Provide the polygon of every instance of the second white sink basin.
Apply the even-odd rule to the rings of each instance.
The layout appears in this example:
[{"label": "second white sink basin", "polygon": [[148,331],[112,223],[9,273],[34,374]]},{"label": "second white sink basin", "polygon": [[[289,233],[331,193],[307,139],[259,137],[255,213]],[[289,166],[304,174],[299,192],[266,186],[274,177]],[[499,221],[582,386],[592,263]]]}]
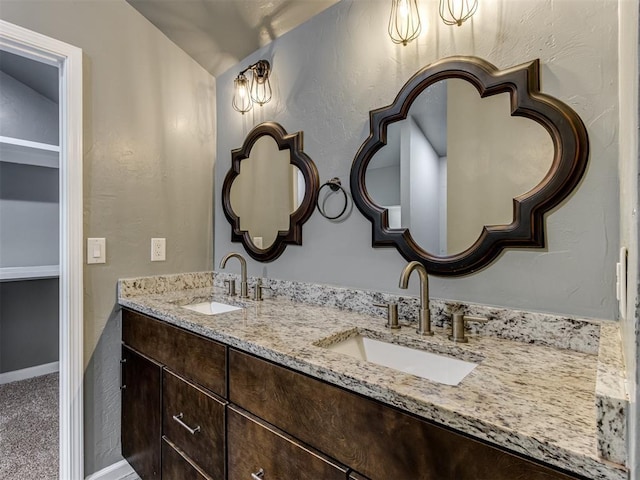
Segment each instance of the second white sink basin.
[{"label": "second white sink basin", "polygon": [[359,333],[344,340],[326,346],[327,349],[379,365],[391,368],[443,384],[456,386],[479,364],[396,344],[369,338]]},{"label": "second white sink basin", "polygon": [[239,307],[211,301],[212,302],[204,302],[198,303],[182,306],[183,308],[191,310],[207,315],[214,315],[218,314],[242,309]]}]

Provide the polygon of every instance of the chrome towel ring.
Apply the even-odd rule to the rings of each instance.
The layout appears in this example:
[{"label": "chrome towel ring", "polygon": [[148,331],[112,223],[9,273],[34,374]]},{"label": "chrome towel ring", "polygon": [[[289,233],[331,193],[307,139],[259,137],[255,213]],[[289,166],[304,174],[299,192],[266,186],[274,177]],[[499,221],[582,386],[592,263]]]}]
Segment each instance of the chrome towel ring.
[{"label": "chrome towel ring", "polygon": [[[322,216],[330,220],[334,220],[339,218],[346,212],[348,204],[348,196],[344,187],[342,187],[340,179],[338,177],[334,177],[323,184],[320,188],[318,192],[318,197],[316,205],[318,210]],[[321,208],[320,201],[320,193],[322,192],[323,188],[328,186],[332,192],[336,192],[341,191],[344,196],[344,205],[341,211],[337,215],[333,216],[329,216],[324,210],[324,202]],[[326,202],[326,196],[325,199]]]}]

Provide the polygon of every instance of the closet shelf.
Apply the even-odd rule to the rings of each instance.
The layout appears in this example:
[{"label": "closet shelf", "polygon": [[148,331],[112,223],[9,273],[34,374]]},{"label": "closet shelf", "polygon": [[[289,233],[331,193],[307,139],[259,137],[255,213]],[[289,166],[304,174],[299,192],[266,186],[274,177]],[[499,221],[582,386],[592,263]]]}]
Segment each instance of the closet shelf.
[{"label": "closet shelf", "polygon": [[53,278],[59,277],[59,272],[60,270],[59,265],[46,265],[42,266],[9,267],[0,267],[0,282],[26,280]]},{"label": "closet shelf", "polygon": [[0,136],[0,161],[4,162],[55,168],[59,168],[59,156],[60,148],[59,146],[35,142],[9,137]]}]

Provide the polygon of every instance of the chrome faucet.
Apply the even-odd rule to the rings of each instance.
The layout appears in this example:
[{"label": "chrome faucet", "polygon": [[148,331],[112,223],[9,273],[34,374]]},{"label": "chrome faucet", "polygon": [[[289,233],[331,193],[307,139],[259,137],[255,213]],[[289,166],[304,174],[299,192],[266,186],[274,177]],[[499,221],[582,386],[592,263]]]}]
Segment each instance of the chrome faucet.
[{"label": "chrome faucet", "polygon": [[403,289],[407,289],[410,275],[415,270],[418,272],[421,284],[420,297],[420,310],[417,333],[421,335],[432,335],[429,304],[429,298],[428,275],[424,266],[420,263],[416,261],[412,261],[406,265],[401,274],[399,283],[399,287]]},{"label": "chrome faucet", "polygon": [[231,252],[223,257],[220,263],[220,268],[224,269],[227,262],[230,258],[236,258],[240,261],[241,269],[241,291],[240,298],[248,298],[247,273],[247,267],[245,258],[239,253],[235,252]]}]

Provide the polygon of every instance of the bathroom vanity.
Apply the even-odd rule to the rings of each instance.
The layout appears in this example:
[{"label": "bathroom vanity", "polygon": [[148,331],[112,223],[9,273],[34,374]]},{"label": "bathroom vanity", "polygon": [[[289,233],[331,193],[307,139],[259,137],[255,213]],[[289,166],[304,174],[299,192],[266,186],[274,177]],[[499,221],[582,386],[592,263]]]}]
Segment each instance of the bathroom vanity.
[{"label": "bathroom vanity", "polygon": [[[257,302],[225,296],[223,288],[214,287],[211,273],[191,276],[161,277],[120,281],[119,303],[123,306],[122,407],[122,453],[142,478],[185,479],[280,479],[284,478],[333,479],[432,479],[623,479],[628,477],[626,467],[600,458],[596,451],[595,385],[598,367],[598,355],[474,335],[468,344],[457,345],[447,340],[445,330],[437,328],[433,339],[420,339],[407,324],[398,332],[385,331],[382,318],[355,312],[307,304],[276,297]],[[449,355],[479,363],[458,385],[441,384],[329,350],[326,345],[357,332]],[[205,315],[183,307],[205,300],[231,304],[242,309],[215,315]]]}]

